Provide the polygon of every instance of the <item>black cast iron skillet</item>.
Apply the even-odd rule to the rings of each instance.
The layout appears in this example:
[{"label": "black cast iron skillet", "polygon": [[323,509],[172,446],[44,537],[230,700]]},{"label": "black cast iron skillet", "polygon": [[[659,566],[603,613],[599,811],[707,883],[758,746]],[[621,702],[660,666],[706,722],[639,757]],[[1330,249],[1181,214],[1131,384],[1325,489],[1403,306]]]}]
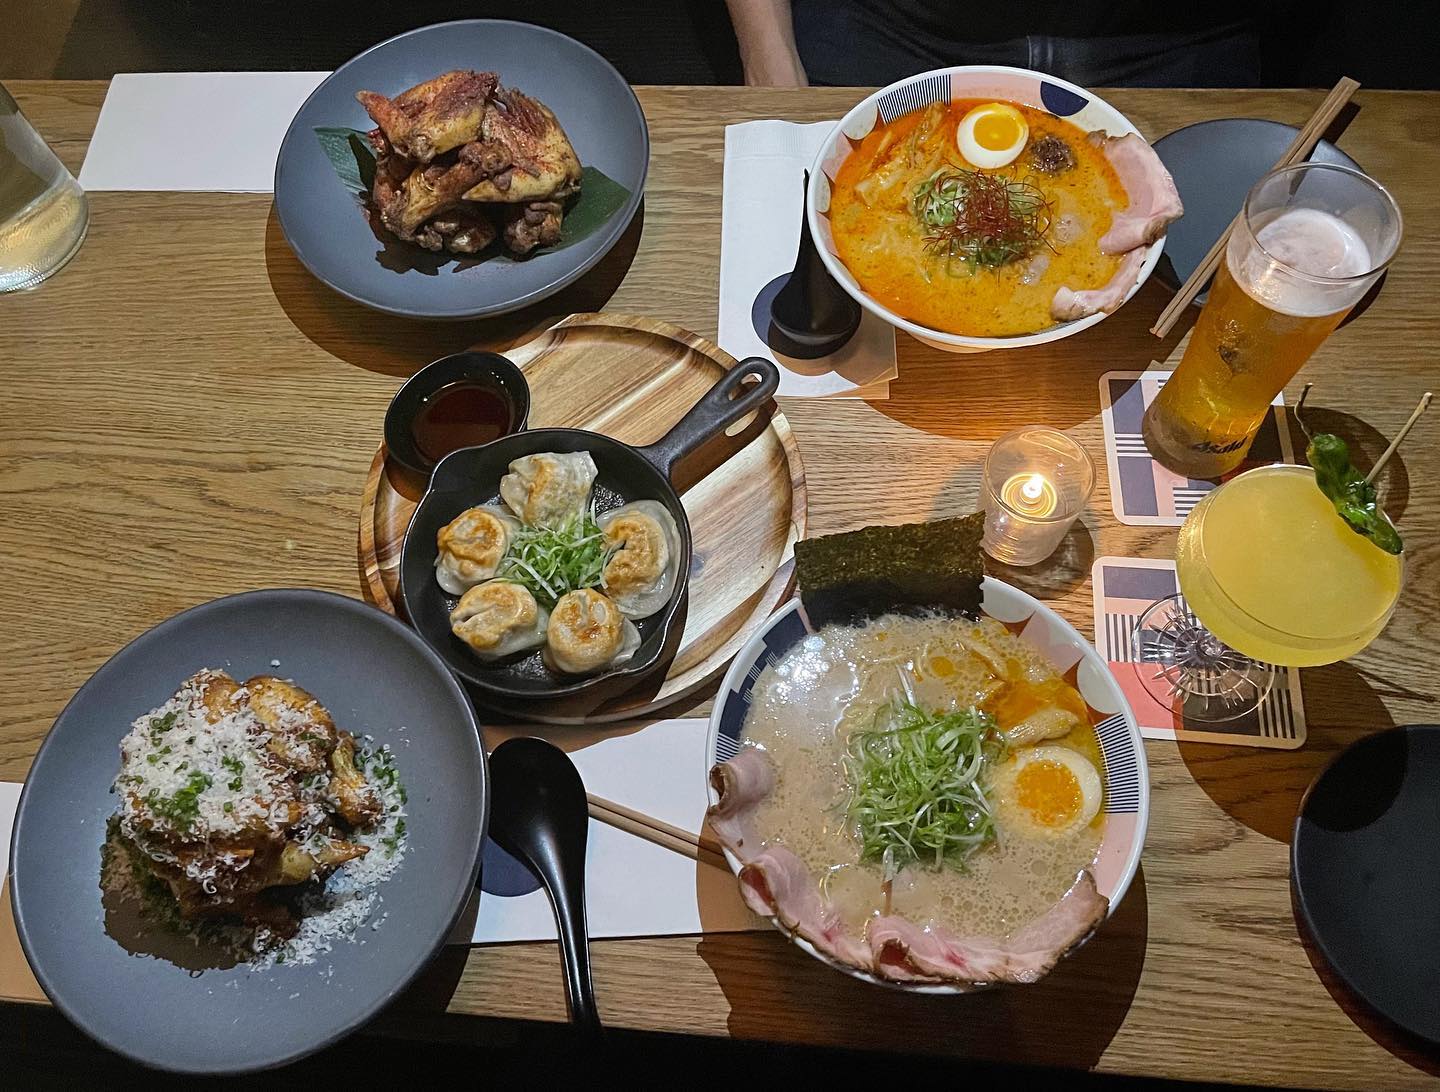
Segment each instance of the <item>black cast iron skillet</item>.
[{"label": "black cast iron skillet", "polygon": [[[535,429],[502,437],[488,444],[453,452],[438,463],[407,531],[402,548],[400,586],[405,608],[415,630],[446,662],[452,671],[485,695],[507,699],[543,699],[579,694],[603,680],[642,676],[658,667],[668,634],[686,594],[692,551],[691,531],[681,500],[670,480],[676,463],[733,423],[764,405],[778,389],[778,370],[771,361],[754,356],[737,364],[663,437],[647,447],[635,447],[592,431],[562,428]],[[544,665],[539,651],[492,663],[480,661],[450,629],[449,614],[459,598],[443,591],[434,578],[438,531],[468,507],[499,503],[499,482],[513,460],[541,452],[567,453],[588,450],[598,469],[593,496],[599,513],[640,499],[661,502],[674,519],[681,541],[678,579],[666,607],[648,618],[635,620],[642,642],[630,661],[588,677],[554,673]],[[760,380],[742,389],[746,379]]]}]

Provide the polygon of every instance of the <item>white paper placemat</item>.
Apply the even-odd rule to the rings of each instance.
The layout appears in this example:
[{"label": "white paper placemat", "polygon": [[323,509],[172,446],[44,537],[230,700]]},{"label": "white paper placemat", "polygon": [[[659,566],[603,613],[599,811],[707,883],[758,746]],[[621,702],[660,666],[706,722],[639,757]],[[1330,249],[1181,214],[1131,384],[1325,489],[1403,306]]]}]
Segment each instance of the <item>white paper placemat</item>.
[{"label": "white paper placemat", "polygon": [[[589,930],[594,938],[689,934],[768,928],[742,903],[734,874],[705,865],[592,819],[587,854],[586,882]],[[542,735],[568,751],[590,792],[691,831],[700,831],[706,807],[706,719],[661,720],[637,729],[486,729],[486,747],[492,749],[510,735]],[[553,912],[543,889],[512,897],[497,896],[492,878],[487,876],[470,937],[471,944],[555,939]],[[472,905],[450,942],[463,943],[464,927],[472,920]]]},{"label": "white paper placemat", "polygon": [[888,398],[888,382],[897,376],[894,328],[865,311],[855,336],[835,355],[813,360],[799,360],[775,351],[763,337],[769,322],[768,300],[776,289],[776,283],[793,269],[798,249],[803,205],[802,178],[834,122],[798,124],[768,119],[725,127],[719,315],[719,345],[735,357],[764,356],[780,365],[780,396]]},{"label": "white paper placemat", "polygon": [[14,819],[18,804],[22,785],[18,783],[0,782],[0,866],[8,876],[9,866],[9,852]]},{"label": "white paper placemat", "polygon": [[225,73],[141,73],[116,75],[110,84],[78,181],[86,190],[272,192],[276,158],[286,130],[300,106],[328,72],[229,72]]}]

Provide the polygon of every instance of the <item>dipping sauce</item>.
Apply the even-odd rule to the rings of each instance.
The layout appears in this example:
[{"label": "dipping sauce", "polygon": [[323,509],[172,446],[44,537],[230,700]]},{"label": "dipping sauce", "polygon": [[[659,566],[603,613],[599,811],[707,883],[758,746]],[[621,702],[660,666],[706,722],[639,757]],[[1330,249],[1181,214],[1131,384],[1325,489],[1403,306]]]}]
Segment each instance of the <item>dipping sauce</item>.
[{"label": "dipping sauce", "polygon": [[487,443],[513,431],[515,412],[510,399],[494,385],[478,380],[461,380],[442,387],[424,401],[414,419],[412,434],[418,448],[427,459],[436,462],[453,451]]}]

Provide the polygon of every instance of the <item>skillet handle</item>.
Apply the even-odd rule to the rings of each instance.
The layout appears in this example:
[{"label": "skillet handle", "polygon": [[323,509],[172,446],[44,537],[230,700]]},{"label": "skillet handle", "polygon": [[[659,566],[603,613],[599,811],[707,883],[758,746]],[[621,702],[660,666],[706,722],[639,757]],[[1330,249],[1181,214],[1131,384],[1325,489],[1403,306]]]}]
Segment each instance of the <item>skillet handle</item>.
[{"label": "skillet handle", "polygon": [[[635,450],[669,479],[675,463],[733,423],[761,406],[775,394],[779,384],[778,367],[764,357],[751,357],[740,362],[726,373],[667,434],[651,445]],[[736,398],[731,397],[747,378],[758,377],[759,382]]]}]

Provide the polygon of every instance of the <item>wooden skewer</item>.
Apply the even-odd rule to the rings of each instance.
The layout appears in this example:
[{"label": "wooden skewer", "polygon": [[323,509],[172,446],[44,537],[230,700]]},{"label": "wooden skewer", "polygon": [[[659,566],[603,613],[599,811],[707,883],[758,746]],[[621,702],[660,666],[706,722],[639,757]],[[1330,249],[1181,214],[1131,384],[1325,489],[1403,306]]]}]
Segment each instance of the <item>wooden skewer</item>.
[{"label": "wooden skewer", "polygon": [[[1294,165],[1308,157],[1331,124],[1359,87],[1359,83],[1348,76],[1340,79],[1299,133],[1273,169]],[[1240,224],[1244,214],[1242,209],[1216,241],[1200,264],[1162,312],[1151,331],[1157,338],[1167,336],[1181,315],[1213,276],[1223,258],[1231,233]]]},{"label": "wooden skewer", "polygon": [[728,871],[729,867],[719,843],[707,835],[700,835],[612,801],[587,793],[588,809],[591,817],[697,861]]},{"label": "wooden skewer", "polygon": [[1417,406],[1406,423],[1372,467],[1365,479],[1367,484],[1372,484],[1385,464],[1395,452],[1430,404],[1432,400],[1432,392],[1427,391],[1422,396]]}]

